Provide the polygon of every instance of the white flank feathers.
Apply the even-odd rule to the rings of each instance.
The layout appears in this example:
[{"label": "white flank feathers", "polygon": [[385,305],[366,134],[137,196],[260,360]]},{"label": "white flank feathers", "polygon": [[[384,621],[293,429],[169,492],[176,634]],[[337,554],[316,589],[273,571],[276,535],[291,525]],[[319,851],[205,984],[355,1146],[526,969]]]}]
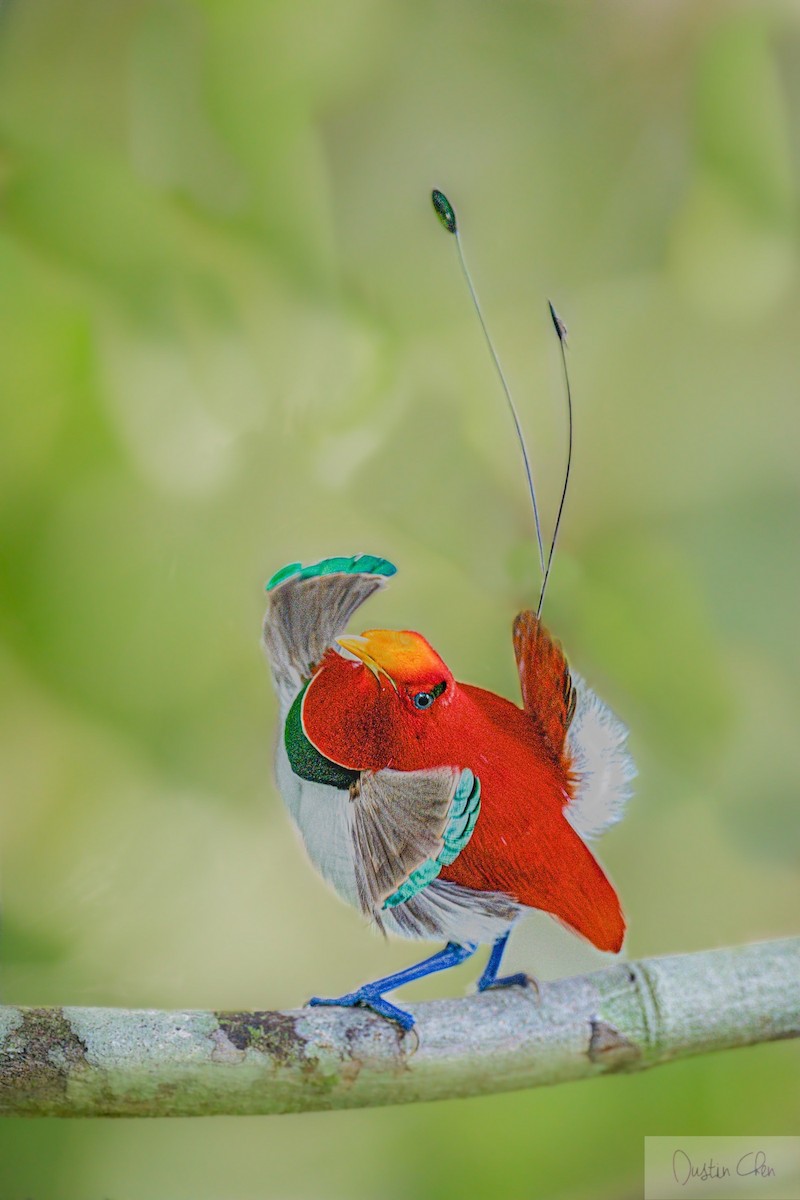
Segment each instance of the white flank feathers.
[{"label": "white flank feathers", "polygon": [[577,780],[575,796],[563,811],[573,827],[584,839],[595,839],[622,818],[625,805],[632,793],[631,782],[638,772],[626,747],[628,730],[580,677],[573,673],[572,678],[577,697],[576,708],[567,736],[567,748],[572,760],[572,768]]},{"label": "white flank feathers", "polygon": [[344,901],[358,907],[358,897],[353,850],[349,793],[329,785],[308,781],[294,774],[288,760],[283,733],[288,705],[281,714],[280,730],[275,763],[278,786],[291,817],[300,834],[313,865]]}]

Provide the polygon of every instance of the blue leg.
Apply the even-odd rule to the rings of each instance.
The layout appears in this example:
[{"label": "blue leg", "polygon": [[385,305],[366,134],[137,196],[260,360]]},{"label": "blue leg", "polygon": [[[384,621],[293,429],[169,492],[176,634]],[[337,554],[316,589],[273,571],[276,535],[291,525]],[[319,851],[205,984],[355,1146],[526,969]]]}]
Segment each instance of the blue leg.
[{"label": "blue leg", "polygon": [[397,1023],[405,1030],[410,1030],[416,1024],[412,1015],[385,1000],[383,994],[431,974],[458,965],[475,953],[478,945],[470,943],[463,945],[451,942],[430,958],[394,974],[365,985],[353,992],[338,998],[312,998],[308,1003],[312,1006],[348,1006],[362,1005],[382,1016]]},{"label": "blue leg", "polygon": [[486,967],[477,984],[477,990],[481,992],[493,988],[512,986],[517,985],[525,986],[536,982],[523,972],[498,978],[498,972],[506,945],[510,935],[510,930],[494,942]]}]

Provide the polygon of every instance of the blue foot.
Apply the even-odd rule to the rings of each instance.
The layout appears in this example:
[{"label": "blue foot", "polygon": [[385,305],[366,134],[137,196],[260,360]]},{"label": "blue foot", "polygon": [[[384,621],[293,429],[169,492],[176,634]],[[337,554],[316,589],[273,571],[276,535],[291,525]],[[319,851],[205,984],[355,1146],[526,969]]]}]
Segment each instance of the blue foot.
[{"label": "blue foot", "polygon": [[411,1014],[385,1000],[383,993],[388,992],[431,974],[458,965],[475,953],[477,946],[471,943],[464,944],[448,943],[444,948],[422,962],[384,978],[363,986],[355,991],[338,998],[326,998],[314,997],[308,1002],[310,1006],[335,1006],[350,1007],[359,1005],[370,1009],[379,1015],[398,1024],[405,1030],[413,1029],[416,1021]]},{"label": "blue foot", "polygon": [[524,973],[516,973],[514,974],[485,981],[481,979],[478,984],[478,991],[481,992],[488,990],[513,986],[534,987],[538,993],[538,983],[534,978]]},{"label": "blue foot", "polygon": [[309,1006],[332,1006],[351,1007],[358,1006],[367,1007],[377,1014],[400,1025],[406,1031],[411,1030],[415,1024],[415,1019],[411,1014],[390,1003],[381,996],[366,986],[356,991],[338,998],[327,998],[313,997],[308,1002]]},{"label": "blue foot", "polygon": [[491,989],[514,986],[533,987],[539,996],[539,987],[537,981],[532,977],[524,973],[518,973],[501,977],[497,975],[508,939],[510,935],[510,929],[494,942],[486,967],[477,984],[477,992],[484,992]]}]

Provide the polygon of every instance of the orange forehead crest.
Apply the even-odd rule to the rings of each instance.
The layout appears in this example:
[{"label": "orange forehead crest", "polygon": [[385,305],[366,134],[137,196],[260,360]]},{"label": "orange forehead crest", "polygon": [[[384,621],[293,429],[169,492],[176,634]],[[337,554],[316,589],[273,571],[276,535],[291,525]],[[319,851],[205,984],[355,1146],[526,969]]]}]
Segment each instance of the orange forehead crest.
[{"label": "orange forehead crest", "polygon": [[424,637],[413,631],[367,630],[359,637],[348,635],[336,639],[339,645],[377,673],[382,672],[397,684],[412,682],[447,679],[450,674],[446,666]]}]

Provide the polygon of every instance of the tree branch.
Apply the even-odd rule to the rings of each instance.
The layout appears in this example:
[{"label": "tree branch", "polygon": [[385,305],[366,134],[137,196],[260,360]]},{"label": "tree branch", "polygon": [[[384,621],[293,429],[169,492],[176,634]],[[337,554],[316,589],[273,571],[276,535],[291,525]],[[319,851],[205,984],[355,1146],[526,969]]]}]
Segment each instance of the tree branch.
[{"label": "tree branch", "polygon": [[690,1055],[800,1035],[800,937],[727,949],[619,964],[590,975],[540,984],[540,994],[516,987],[462,999],[417,1005],[418,1035],[404,1033],[364,1009],[307,1009],[284,1012],[175,1012],[88,1008],[0,1008],[0,1115],[161,1116],[260,1114],[379,1105],[490,1093],[592,1077],[610,1072],[639,1070]]}]

